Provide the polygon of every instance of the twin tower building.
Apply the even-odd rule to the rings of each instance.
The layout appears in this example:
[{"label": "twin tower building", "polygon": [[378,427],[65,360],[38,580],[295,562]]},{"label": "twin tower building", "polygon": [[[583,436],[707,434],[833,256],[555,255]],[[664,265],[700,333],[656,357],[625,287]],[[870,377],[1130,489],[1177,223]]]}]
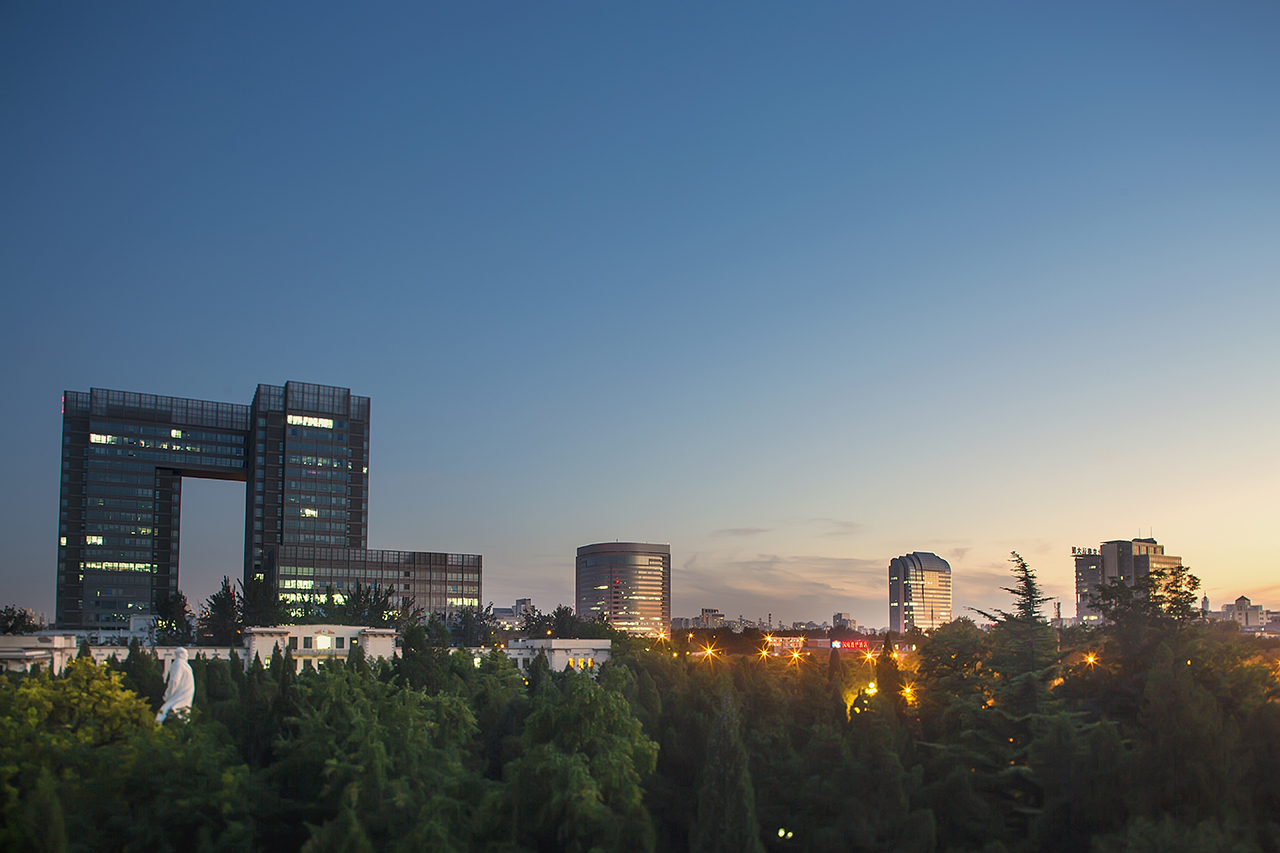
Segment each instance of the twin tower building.
[{"label": "twin tower building", "polygon": [[150,614],[155,601],[178,590],[183,480],[190,478],[230,480],[245,484],[243,580],[264,580],[295,601],[331,587],[339,594],[358,583],[392,589],[399,600],[410,599],[430,612],[448,612],[480,602],[482,561],[480,555],[417,551],[370,550],[367,545],[371,401],[344,388],[289,382],[283,386],[259,385],[251,404],[224,403],[100,389],[64,393],[55,621],[60,628],[105,629],[125,627],[133,616]]},{"label": "twin tower building", "polygon": [[[287,600],[299,600],[332,589],[339,595],[358,583],[392,590],[395,604],[411,601],[431,613],[447,614],[481,602],[482,557],[476,554],[368,549],[370,400],[338,387],[289,382],[282,386],[261,384],[248,405],[98,389],[64,393],[56,586],[56,625],[68,629],[117,630],[128,627],[130,617],[151,615],[155,602],[178,591],[184,479],[199,478],[237,481],[245,484],[243,579],[268,582]],[[665,545],[611,542],[577,549],[577,614],[583,618],[604,617],[621,629],[637,633],[665,633],[670,621],[670,547]]]}]

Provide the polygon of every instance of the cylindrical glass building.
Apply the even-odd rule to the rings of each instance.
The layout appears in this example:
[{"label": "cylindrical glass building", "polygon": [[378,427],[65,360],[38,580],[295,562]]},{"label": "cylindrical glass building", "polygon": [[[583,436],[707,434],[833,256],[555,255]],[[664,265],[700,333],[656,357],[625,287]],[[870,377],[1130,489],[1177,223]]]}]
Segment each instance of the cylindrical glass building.
[{"label": "cylindrical glass building", "polygon": [[582,546],[577,549],[576,572],[576,612],[579,619],[594,620],[602,617],[617,629],[633,634],[667,636],[670,623],[670,596],[671,558],[669,545],[615,542]]}]

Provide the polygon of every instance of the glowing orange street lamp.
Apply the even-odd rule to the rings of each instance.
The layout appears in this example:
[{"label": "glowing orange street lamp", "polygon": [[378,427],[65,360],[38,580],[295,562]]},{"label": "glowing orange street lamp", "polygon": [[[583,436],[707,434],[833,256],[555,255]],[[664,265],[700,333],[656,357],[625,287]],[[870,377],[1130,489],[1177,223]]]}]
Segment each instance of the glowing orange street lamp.
[{"label": "glowing orange street lamp", "polygon": [[1085,655],[1084,661],[1087,665],[1091,667],[1095,666],[1097,662],[1097,656],[1094,652],[1090,652]]}]

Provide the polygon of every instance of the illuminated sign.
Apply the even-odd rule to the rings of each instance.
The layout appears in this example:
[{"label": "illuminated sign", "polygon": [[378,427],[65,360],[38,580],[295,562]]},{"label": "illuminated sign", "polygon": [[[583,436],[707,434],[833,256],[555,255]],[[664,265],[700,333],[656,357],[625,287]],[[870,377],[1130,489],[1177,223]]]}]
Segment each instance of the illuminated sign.
[{"label": "illuminated sign", "polygon": [[1090,548],[1072,547],[1071,552],[1073,556],[1095,556],[1100,554],[1097,548]]},{"label": "illuminated sign", "polygon": [[316,427],[326,429],[332,429],[334,425],[333,419],[294,415],[287,415],[287,424],[294,425],[312,427]]}]

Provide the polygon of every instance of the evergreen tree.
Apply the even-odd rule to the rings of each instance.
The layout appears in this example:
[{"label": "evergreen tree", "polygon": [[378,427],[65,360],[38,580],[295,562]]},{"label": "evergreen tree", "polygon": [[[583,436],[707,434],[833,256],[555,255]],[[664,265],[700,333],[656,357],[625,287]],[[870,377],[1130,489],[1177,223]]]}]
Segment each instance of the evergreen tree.
[{"label": "evergreen tree", "polygon": [[748,756],[741,739],[739,711],[730,685],[723,678],[720,683],[697,802],[697,816],[690,839],[690,850],[694,853],[763,853]]},{"label": "evergreen tree", "polygon": [[1017,552],[1012,552],[1010,562],[1014,564],[1015,586],[1001,588],[1015,597],[1014,612],[997,610],[993,613],[976,611],[995,623],[998,639],[993,642],[992,666],[1009,680],[1029,673],[1041,673],[1051,660],[1055,644],[1053,633],[1043,615],[1042,605],[1052,599],[1041,594],[1035,572]]},{"label": "evergreen tree", "polygon": [[128,655],[122,664],[108,664],[123,674],[122,684],[148,702],[154,711],[158,711],[163,701],[165,686],[163,668],[155,656],[148,650],[143,649],[136,638],[130,641]]},{"label": "evergreen tree", "polygon": [[12,605],[5,605],[0,611],[0,634],[11,635],[31,634],[46,627],[42,621],[36,621],[30,610]]},{"label": "evergreen tree", "polygon": [[224,576],[220,589],[208,598],[198,620],[198,630],[202,644],[218,646],[235,646],[240,644],[240,600],[229,578]]},{"label": "evergreen tree", "polygon": [[623,696],[605,688],[588,675],[572,671],[556,677],[564,686],[546,682],[534,697],[522,738],[524,753],[506,766],[504,794],[490,805],[489,824],[495,834],[507,836],[514,843],[537,851],[652,851],[654,844],[653,824],[643,803],[642,778],[653,771],[658,746],[646,737]]},{"label": "evergreen tree", "polygon": [[176,591],[171,595],[166,592],[158,594],[154,605],[155,617],[155,628],[154,639],[157,646],[186,646],[194,642],[194,630],[192,617],[185,595],[180,591]]},{"label": "evergreen tree", "polygon": [[491,644],[496,625],[496,620],[492,613],[492,604],[482,608],[475,606],[466,606],[458,608],[450,618],[448,624],[452,639],[453,645],[464,648],[473,648]]},{"label": "evergreen tree", "polygon": [[240,594],[235,598],[239,616],[238,629],[244,627],[271,627],[290,624],[291,620],[288,608],[271,583],[264,579],[254,577],[246,584],[240,581]]}]

